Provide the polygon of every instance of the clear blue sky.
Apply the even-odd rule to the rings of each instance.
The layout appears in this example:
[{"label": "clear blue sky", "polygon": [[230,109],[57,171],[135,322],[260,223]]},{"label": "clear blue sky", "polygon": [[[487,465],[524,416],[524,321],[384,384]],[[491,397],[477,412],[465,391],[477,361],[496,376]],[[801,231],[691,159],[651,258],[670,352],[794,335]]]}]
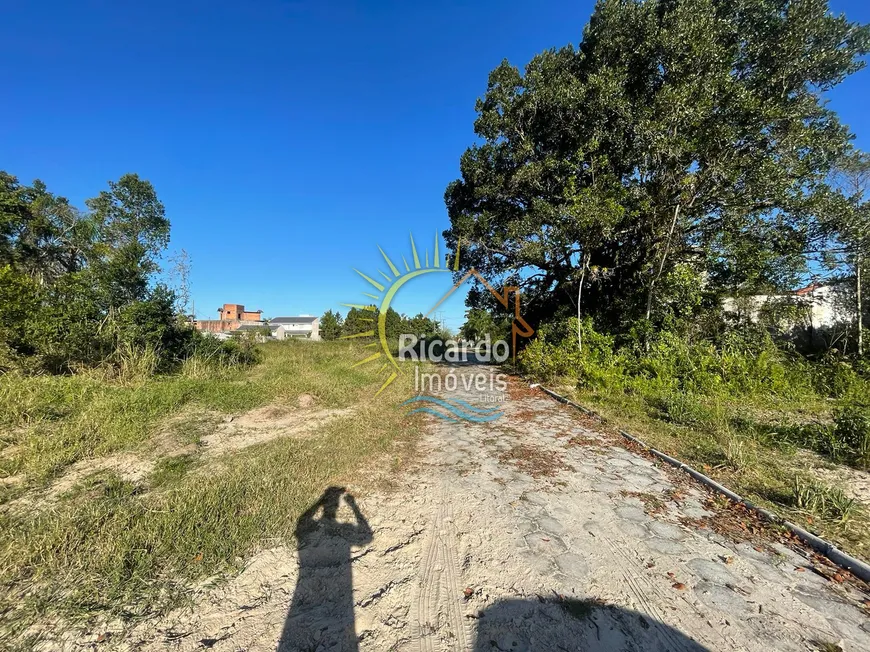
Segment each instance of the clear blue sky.
[{"label": "clear blue sky", "polygon": [[[26,182],[39,178],[78,205],[126,172],[136,172],[153,182],[172,222],[171,250],[186,249],[193,258],[193,290],[198,315],[213,318],[222,302],[238,302],[271,316],[302,313],[319,314],[344,302],[357,302],[366,285],[351,271],[353,266],[373,274],[384,266],[376,244],[395,257],[408,253],[408,233],[427,243],[449,225],[442,199],[446,184],[457,176],[459,155],[473,142],[474,101],[485,91],[488,72],[504,58],[521,67],[542,49],[578,42],[594,4],[591,0],[482,0],[461,2],[219,0],[63,2],[5,0],[0,21],[0,53],[5,64],[0,119],[0,166]],[[864,70],[835,91],[831,103],[858,136],[858,145],[870,150],[870,71]],[[403,312],[426,311],[450,284],[446,274],[439,281],[406,286],[396,306]],[[833,9],[861,22],[870,22],[867,0],[832,0]],[[448,326],[455,328],[462,324],[463,305],[459,296],[443,307]]]}]

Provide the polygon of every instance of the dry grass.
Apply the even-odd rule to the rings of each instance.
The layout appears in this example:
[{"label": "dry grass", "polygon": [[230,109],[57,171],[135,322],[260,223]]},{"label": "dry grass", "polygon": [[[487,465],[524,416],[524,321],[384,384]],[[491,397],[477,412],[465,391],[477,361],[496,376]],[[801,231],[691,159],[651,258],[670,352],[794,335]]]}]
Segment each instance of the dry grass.
[{"label": "dry grass", "polygon": [[552,477],[563,471],[573,471],[574,469],[551,451],[540,447],[528,444],[518,444],[499,456],[499,462],[512,465],[522,472],[535,478]]},{"label": "dry grass", "polygon": [[715,419],[694,423],[676,423],[661,418],[643,395],[562,386],[557,391],[598,412],[606,419],[603,430],[618,426],[634,434],[650,445],[689,464],[755,503],[762,505],[824,537],[859,558],[870,559],[870,510],[868,506],[845,498],[841,487],[830,486],[823,490],[826,500],[806,500],[806,506],[800,506],[795,491],[795,479],[806,475],[806,463],[795,445],[774,435],[766,435],[766,430],[741,430],[734,426],[749,415],[763,411],[782,420],[804,418],[800,411],[808,407],[787,404],[761,405],[748,399],[732,405],[696,406],[687,401],[686,409],[696,412],[710,411]]},{"label": "dry grass", "polygon": [[[363,489],[380,480],[360,471],[375,459],[384,470],[400,466],[420,423],[408,420],[398,404],[412,392],[407,374],[376,399],[372,398],[382,380],[372,369],[350,367],[360,356],[360,349],[346,343],[287,343],[265,345],[265,362],[256,368],[216,377],[155,377],[136,383],[114,383],[85,378],[0,378],[0,403],[4,408],[0,434],[0,477],[21,477],[15,488],[0,486],[0,649],[29,648],[33,642],[25,630],[31,624],[62,617],[66,622],[118,617],[129,620],[157,613],[179,603],[198,579],[232,573],[258,548],[290,541],[298,514],[329,485],[348,481]],[[224,425],[221,414],[234,415],[265,405],[284,420],[297,409],[301,395],[312,397],[318,408],[354,409],[322,424],[304,437],[272,437],[224,455],[206,454],[203,443]],[[76,462],[77,467],[110,455],[146,455],[153,459],[149,474],[131,481],[112,469],[82,477],[50,510],[9,509],[10,504],[43,491]]]}]

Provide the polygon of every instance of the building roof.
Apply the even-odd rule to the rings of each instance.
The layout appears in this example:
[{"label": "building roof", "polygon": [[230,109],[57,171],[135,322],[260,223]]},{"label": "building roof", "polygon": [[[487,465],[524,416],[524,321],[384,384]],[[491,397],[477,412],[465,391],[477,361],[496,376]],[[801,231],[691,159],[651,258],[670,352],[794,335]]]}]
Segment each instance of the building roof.
[{"label": "building roof", "polygon": [[805,287],[799,289],[794,292],[797,296],[802,296],[810,294],[816,290],[821,288],[826,285],[822,283],[812,283]]},{"label": "building roof", "polygon": [[276,317],[269,320],[270,324],[278,325],[282,324],[291,323],[312,323],[319,318],[318,317],[310,316],[298,316],[294,317]]},{"label": "building roof", "polygon": [[233,332],[243,331],[261,330],[266,324],[242,324]]}]

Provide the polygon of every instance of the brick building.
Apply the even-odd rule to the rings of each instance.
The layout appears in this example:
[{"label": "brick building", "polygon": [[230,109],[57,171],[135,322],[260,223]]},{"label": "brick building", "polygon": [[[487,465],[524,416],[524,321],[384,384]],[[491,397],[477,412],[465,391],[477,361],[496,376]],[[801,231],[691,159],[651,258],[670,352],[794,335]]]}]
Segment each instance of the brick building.
[{"label": "brick building", "polygon": [[262,310],[250,311],[245,310],[245,306],[241,304],[225,303],[223,307],[218,309],[219,319],[213,320],[196,320],[196,328],[199,330],[213,332],[225,332],[237,330],[243,325],[264,326],[265,324],[262,318]]}]

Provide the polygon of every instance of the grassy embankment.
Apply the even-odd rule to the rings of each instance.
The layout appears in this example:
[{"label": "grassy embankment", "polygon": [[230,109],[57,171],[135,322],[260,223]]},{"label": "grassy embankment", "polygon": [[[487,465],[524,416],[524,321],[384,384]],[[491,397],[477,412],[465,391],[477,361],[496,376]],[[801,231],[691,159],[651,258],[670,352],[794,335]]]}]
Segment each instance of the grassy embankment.
[{"label": "grassy embankment", "polygon": [[[363,487],[374,482],[371,463],[386,472],[401,461],[418,426],[408,421],[398,403],[409,392],[412,375],[404,374],[376,400],[372,398],[383,379],[375,365],[350,366],[363,357],[361,346],[345,343],[288,342],[263,345],[264,361],[255,367],[216,370],[189,365],[181,374],[112,382],[95,376],[0,376],[0,621],[0,641],[11,641],[30,623],[58,616],[70,621],[102,615],[135,618],[155,613],[183,600],[194,580],[234,572],[259,548],[290,542],[297,517],[331,483],[351,482]],[[319,410],[353,408],[302,437],[279,437],[217,456],[209,455],[202,439],[228,423],[228,416],[271,405],[285,420]],[[145,476],[133,479],[100,460],[119,457],[150,460]],[[96,472],[80,474],[69,488],[54,498],[52,492],[74,470],[89,466],[91,460]]]},{"label": "grassy embankment", "polygon": [[612,340],[587,328],[585,350],[578,351],[575,338],[536,341],[523,356],[523,371],[583,405],[596,410],[613,425],[634,433],[651,445],[695,467],[754,502],[759,503],[825,537],[853,555],[870,561],[870,478],[866,471],[870,463],[870,383],[864,369],[837,359],[813,362],[778,351],[769,341],[734,338],[719,347],[705,343],[691,344],[665,334],[648,352],[615,347]]}]

